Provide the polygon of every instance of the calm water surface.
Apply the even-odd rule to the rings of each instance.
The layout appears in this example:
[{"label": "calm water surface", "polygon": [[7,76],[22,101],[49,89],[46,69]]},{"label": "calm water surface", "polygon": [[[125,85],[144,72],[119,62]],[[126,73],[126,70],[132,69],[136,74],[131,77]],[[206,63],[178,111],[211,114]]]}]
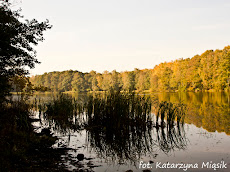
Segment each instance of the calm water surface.
[{"label": "calm water surface", "polygon": [[[152,102],[158,102],[152,104],[151,114],[153,121],[157,121],[155,115],[156,104],[163,101],[170,102],[176,104],[184,104],[187,110],[185,116],[184,125],[168,127],[130,127],[128,134],[123,132],[111,131],[108,133],[106,128],[94,129],[88,129],[87,127],[83,129],[75,129],[68,127],[68,123],[59,122],[58,120],[48,120],[40,115],[41,121],[34,123],[38,131],[46,127],[51,127],[54,134],[60,138],[54,147],[60,147],[64,146],[72,149],[68,151],[68,154],[62,156],[66,164],[70,170],[82,168],[91,169],[94,171],[125,171],[129,170],[138,171],[142,171],[147,168],[139,168],[140,160],[144,163],[151,162],[149,170],[154,171],[183,171],[183,169],[156,169],[157,164],[169,163],[198,164],[198,169],[189,168],[187,171],[215,171],[211,168],[201,168],[203,163],[218,163],[222,162],[227,163],[227,169],[218,169],[218,171],[229,171],[230,167],[230,95],[226,93],[157,93],[148,95]],[[49,99],[48,95],[37,95],[36,99],[41,101]],[[76,158],[78,154],[84,154],[85,158],[81,163]],[[86,120],[83,111],[81,120]],[[76,124],[74,117],[71,121]]]}]

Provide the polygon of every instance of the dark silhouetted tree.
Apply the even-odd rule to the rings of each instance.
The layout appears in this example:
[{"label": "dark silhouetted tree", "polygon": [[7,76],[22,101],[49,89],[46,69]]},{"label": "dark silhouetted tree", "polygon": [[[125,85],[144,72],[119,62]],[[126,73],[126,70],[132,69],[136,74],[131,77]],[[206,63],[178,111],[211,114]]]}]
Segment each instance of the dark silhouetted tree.
[{"label": "dark silhouetted tree", "polygon": [[48,20],[44,22],[39,22],[34,19],[30,21],[25,19],[25,22],[22,22],[22,16],[20,15],[20,11],[13,11],[11,8],[11,4],[6,1],[1,0],[0,3],[0,84],[1,88],[0,89],[0,96],[3,97],[9,92],[8,86],[10,78],[11,78],[17,75],[27,75],[29,71],[24,68],[34,68],[36,63],[39,63],[36,57],[36,52],[33,47],[35,45],[39,42],[44,40],[43,35],[44,31],[51,28]]}]

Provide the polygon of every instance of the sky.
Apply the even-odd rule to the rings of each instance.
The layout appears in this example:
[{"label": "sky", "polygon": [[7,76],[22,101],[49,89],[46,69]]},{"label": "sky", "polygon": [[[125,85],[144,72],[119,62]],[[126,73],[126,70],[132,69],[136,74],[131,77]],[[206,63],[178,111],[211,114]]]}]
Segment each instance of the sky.
[{"label": "sky", "polygon": [[136,68],[143,69],[147,68],[150,69],[163,62],[169,62],[181,58],[190,58],[211,49],[221,49],[230,44],[230,0],[69,0],[65,1],[57,0],[22,0],[13,8],[21,8],[25,19],[35,19],[42,21],[48,19],[53,26],[51,30],[44,32],[45,41],[36,46],[37,58],[41,63],[36,65],[35,69],[30,70],[31,75],[42,74],[46,72],[70,70],[77,70],[83,72],[89,72],[92,70],[99,72],[116,70],[117,71],[130,71]]}]

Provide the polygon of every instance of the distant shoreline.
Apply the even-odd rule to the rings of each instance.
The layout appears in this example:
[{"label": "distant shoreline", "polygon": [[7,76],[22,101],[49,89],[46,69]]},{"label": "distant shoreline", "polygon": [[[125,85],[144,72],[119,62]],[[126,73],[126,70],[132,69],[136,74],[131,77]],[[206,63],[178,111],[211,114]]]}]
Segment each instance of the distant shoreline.
[{"label": "distant shoreline", "polygon": [[[197,91],[198,92],[194,91],[177,91],[179,90],[174,91],[166,92],[168,91],[158,92],[154,92],[150,90],[139,91],[135,90],[134,91],[134,92],[139,93],[154,93],[152,94],[157,93],[155,94],[160,93],[181,93],[179,92],[184,93],[206,93],[204,92],[209,93],[217,93],[224,92],[228,93],[229,92],[230,94],[230,90],[217,90],[211,89],[213,90],[209,90]],[[60,93],[69,94],[90,93],[102,93],[107,91],[87,91],[83,92],[71,91],[66,91],[62,92],[56,91],[44,91],[46,92],[40,91],[36,91],[32,93],[35,94],[51,94],[55,93],[56,94]],[[10,92],[10,94],[15,95],[19,94],[19,95],[23,93],[21,92]],[[125,91],[120,91],[123,92]]]}]

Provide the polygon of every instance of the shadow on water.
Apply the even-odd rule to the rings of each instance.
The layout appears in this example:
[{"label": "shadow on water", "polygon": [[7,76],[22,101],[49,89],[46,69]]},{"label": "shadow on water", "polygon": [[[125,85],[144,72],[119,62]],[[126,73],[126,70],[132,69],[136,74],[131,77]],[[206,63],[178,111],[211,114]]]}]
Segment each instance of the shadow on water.
[{"label": "shadow on water", "polygon": [[[92,150],[96,153],[98,158],[104,159],[111,162],[117,162],[123,164],[134,164],[143,156],[147,154],[151,154],[153,158],[157,156],[157,152],[162,151],[166,154],[177,149],[185,149],[187,144],[187,140],[184,132],[183,125],[186,109],[184,105],[180,104],[175,104],[164,102],[159,103],[157,106],[152,103],[155,103],[147,96],[115,91],[110,91],[109,93],[93,95],[89,95],[83,98],[81,97],[73,97],[63,94],[53,97],[51,101],[37,106],[40,110],[40,115],[43,119],[43,123],[50,127],[53,131],[57,131],[63,133],[68,133],[76,131],[87,130],[87,140]],[[156,117],[152,112],[153,105],[154,105]]]}]

